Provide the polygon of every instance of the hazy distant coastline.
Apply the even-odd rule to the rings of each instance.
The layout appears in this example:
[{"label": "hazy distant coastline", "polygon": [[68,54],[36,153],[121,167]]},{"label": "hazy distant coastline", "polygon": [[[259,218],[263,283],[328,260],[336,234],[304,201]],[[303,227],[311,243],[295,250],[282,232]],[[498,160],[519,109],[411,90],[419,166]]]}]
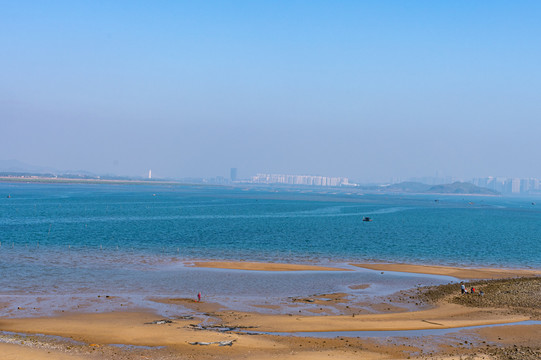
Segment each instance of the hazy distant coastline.
[{"label": "hazy distant coastline", "polygon": [[[413,194],[468,195],[473,195],[496,196],[501,195],[501,193],[464,182],[455,182],[451,184],[429,185],[417,182],[403,182],[397,184],[377,186],[362,186],[362,185],[343,187],[323,187],[315,185],[311,186],[304,185],[290,186],[282,184],[278,185],[274,184],[252,184],[248,183],[228,184],[231,186],[240,186],[244,187],[286,189],[290,190],[297,189],[300,191],[310,189],[324,190],[329,193],[347,195],[368,193]],[[29,183],[52,183],[75,184],[121,184],[144,185],[200,185],[219,186],[220,184],[203,184],[195,182],[187,182],[176,180],[149,180],[115,177],[106,178],[81,175],[68,175],[58,176],[47,174],[0,173],[0,182]]]},{"label": "hazy distant coastline", "polygon": [[57,177],[47,176],[27,175],[25,176],[0,176],[0,182],[29,183],[54,183],[77,184],[130,184],[153,185],[176,184],[181,184],[180,182],[168,181],[162,181],[127,179],[110,179],[94,178],[72,177]]},{"label": "hazy distant coastline", "polygon": [[477,186],[473,184],[464,182],[456,182],[449,184],[442,184],[433,186],[416,182],[403,182],[401,183],[395,184],[382,188],[387,192],[408,193],[431,194],[443,194],[450,195],[454,194],[459,195],[502,195],[499,192],[489,189]]}]

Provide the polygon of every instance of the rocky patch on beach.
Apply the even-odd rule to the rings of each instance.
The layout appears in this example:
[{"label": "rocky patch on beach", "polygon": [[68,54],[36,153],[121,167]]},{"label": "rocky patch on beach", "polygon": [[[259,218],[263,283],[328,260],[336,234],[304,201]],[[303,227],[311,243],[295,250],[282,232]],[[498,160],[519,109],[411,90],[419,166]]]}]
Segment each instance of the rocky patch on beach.
[{"label": "rocky patch on beach", "polygon": [[[467,282],[463,282],[468,292],[464,294],[461,293],[461,283],[455,283],[431,287],[421,290],[419,296],[422,300],[434,303],[440,301],[445,298],[450,302],[467,306],[480,307],[506,308],[514,312],[528,315],[537,320],[541,320],[541,277],[523,277],[518,278],[495,280],[486,280]],[[471,290],[472,286],[475,290],[472,294]]]},{"label": "rocky patch on beach", "polygon": [[535,348],[524,346],[520,346],[502,347],[493,345],[488,348],[486,352],[487,353],[493,356],[497,359],[508,360],[537,360],[541,359],[541,347]]},{"label": "rocky patch on beach", "polygon": [[[447,353],[441,353],[437,355],[431,354],[428,356],[424,356],[413,358],[419,360],[539,360],[541,357],[541,350],[536,348],[521,346],[502,347],[499,345],[488,345],[483,349],[479,349],[471,351],[462,351],[454,353],[453,352]],[[408,357],[409,360],[412,357]]]}]

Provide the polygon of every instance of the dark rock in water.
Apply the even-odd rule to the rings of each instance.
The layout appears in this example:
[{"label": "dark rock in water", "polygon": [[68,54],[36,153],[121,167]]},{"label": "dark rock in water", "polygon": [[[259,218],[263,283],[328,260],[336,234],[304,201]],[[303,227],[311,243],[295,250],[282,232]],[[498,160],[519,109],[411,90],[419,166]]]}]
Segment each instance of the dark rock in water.
[{"label": "dark rock in water", "polygon": [[236,340],[229,340],[227,341],[221,341],[219,342],[219,346],[232,346],[234,341]]},{"label": "dark rock in water", "polygon": [[208,342],[189,342],[190,345],[209,345],[212,343]]},{"label": "dark rock in water", "polygon": [[144,324],[159,324],[157,325],[172,323],[172,321],[167,319],[163,319],[161,320],[157,320],[152,322],[146,323]]},{"label": "dark rock in water", "polygon": [[190,345],[203,345],[205,346],[214,344],[218,344],[218,346],[232,346],[235,340],[224,340],[226,341],[208,342],[197,342],[199,341],[193,342],[189,342]]},{"label": "dark rock in water", "polygon": [[190,315],[187,315],[183,316],[179,316],[178,319],[185,320],[193,320],[194,318],[194,317]]}]

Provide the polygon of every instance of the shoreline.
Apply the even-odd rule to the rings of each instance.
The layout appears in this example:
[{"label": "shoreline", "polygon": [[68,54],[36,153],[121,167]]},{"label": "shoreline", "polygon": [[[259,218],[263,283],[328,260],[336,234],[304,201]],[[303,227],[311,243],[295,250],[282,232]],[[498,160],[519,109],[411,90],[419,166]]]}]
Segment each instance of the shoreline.
[{"label": "shoreline", "polygon": [[[334,307],[342,311],[340,315],[319,314],[282,309],[279,314],[267,314],[256,311],[245,312],[231,310],[221,304],[184,298],[155,298],[150,300],[178,307],[177,314],[164,318],[156,312],[145,309],[131,309],[92,313],[75,311],[54,316],[22,318],[0,316],[0,350],[7,359],[116,359],[138,359],[145,357],[156,359],[209,359],[213,358],[244,359],[249,354],[250,358],[263,360],[280,359],[318,360],[326,358],[355,359],[409,359],[412,352],[419,354],[420,360],[424,345],[417,344],[423,341],[432,348],[437,359],[452,359],[455,354],[472,354],[474,342],[487,351],[498,352],[498,346],[491,347],[481,343],[486,340],[509,347],[519,344],[524,351],[535,351],[541,337],[541,325],[513,325],[512,323],[541,319],[539,315],[511,311],[502,307],[473,307],[441,300],[427,308],[418,307],[414,310],[401,308],[398,296],[385,298],[380,305],[389,307],[389,311],[373,312],[361,310],[365,305],[356,303],[346,294],[325,294],[315,296],[311,299],[291,299],[292,303],[309,301],[322,308]],[[528,275],[540,276],[539,270],[480,268],[476,269],[408,264],[348,264],[361,268],[377,271],[398,271],[458,277],[464,279],[514,277]],[[399,340],[400,344],[384,339],[340,336],[327,338],[278,335],[286,333],[368,331],[397,331],[451,329],[495,324],[504,324],[497,327],[485,327],[468,331],[469,335],[459,335],[460,341],[456,340],[456,333],[444,338],[443,344],[435,345],[431,334],[420,340]],[[250,271],[352,271],[346,268],[311,265],[232,261],[194,261],[192,266]],[[419,289],[413,289],[408,293],[398,295],[421,303]],[[458,284],[451,284],[453,295],[459,297],[460,289]],[[261,306],[284,306],[284,304],[267,304],[263,297],[260,301]],[[508,281],[522,281],[519,277]],[[117,300],[112,293],[111,301]],[[466,295],[473,299],[477,295]],[[449,349],[448,343],[455,344]],[[498,359],[490,357],[481,359]]]}]

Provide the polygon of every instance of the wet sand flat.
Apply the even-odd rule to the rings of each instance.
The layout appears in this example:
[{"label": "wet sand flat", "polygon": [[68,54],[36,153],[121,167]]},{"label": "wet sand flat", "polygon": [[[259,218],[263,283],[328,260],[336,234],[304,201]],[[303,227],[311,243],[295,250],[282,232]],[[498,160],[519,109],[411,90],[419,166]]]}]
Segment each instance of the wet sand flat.
[{"label": "wet sand flat", "polygon": [[[388,313],[350,314],[345,308],[353,305],[346,293],[322,294],[308,300],[324,308],[326,302],[344,305],[344,312],[338,315],[286,313],[285,307],[279,314],[233,311],[218,303],[198,302],[188,298],[157,298],[152,300],[179,307],[178,316],[171,316],[164,321],[163,317],[150,311],[121,311],[98,313],[66,313],[58,316],[15,318],[0,318],[0,352],[4,359],[124,359],[128,360],[145,358],[160,359],[302,359],[314,360],[327,358],[346,359],[457,359],[464,355],[474,359],[498,359],[515,349],[524,355],[523,359],[536,359],[541,352],[541,325],[503,326],[479,329],[462,335],[453,335],[437,341],[428,336],[425,340],[412,340],[401,338],[390,340],[339,337],[330,338],[279,336],[271,333],[412,330],[446,329],[485,325],[502,324],[541,319],[537,308],[527,301],[516,304],[527,304],[517,308],[489,301],[492,295],[489,284],[481,282],[488,292],[485,296],[463,295],[487,300],[488,306],[474,306],[468,302],[455,302],[454,298],[467,299],[461,297],[458,284],[436,286],[437,300],[430,308],[407,311],[395,307]],[[501,280],[491,281],[499,287],[533,287],[539,285],[537,278],[514,279],[508,284],[499,285]],[[261,299],[261,306],[280,308],[283,304],[267,303],[267,299]],[[528,292],[512,291],[509,295],[532,298]],[[181,316],[187,307],[196,313],[192,316]],[[523,273],[504,271],[509,277]],[[299,298],[291,301],[304,302],[308,299]],[[62,338],[50,338],[46,336],[58,336]]]},{"label": "wet sand flat", "polygon": [[38,359],[43,360],[80,360],[86,359],[88,358],[80,355],[64,353],[60,351],[51,349],[40,349],[25,347],[20,345],[0,343],[0,352],[2,360],[34,360]]}]

